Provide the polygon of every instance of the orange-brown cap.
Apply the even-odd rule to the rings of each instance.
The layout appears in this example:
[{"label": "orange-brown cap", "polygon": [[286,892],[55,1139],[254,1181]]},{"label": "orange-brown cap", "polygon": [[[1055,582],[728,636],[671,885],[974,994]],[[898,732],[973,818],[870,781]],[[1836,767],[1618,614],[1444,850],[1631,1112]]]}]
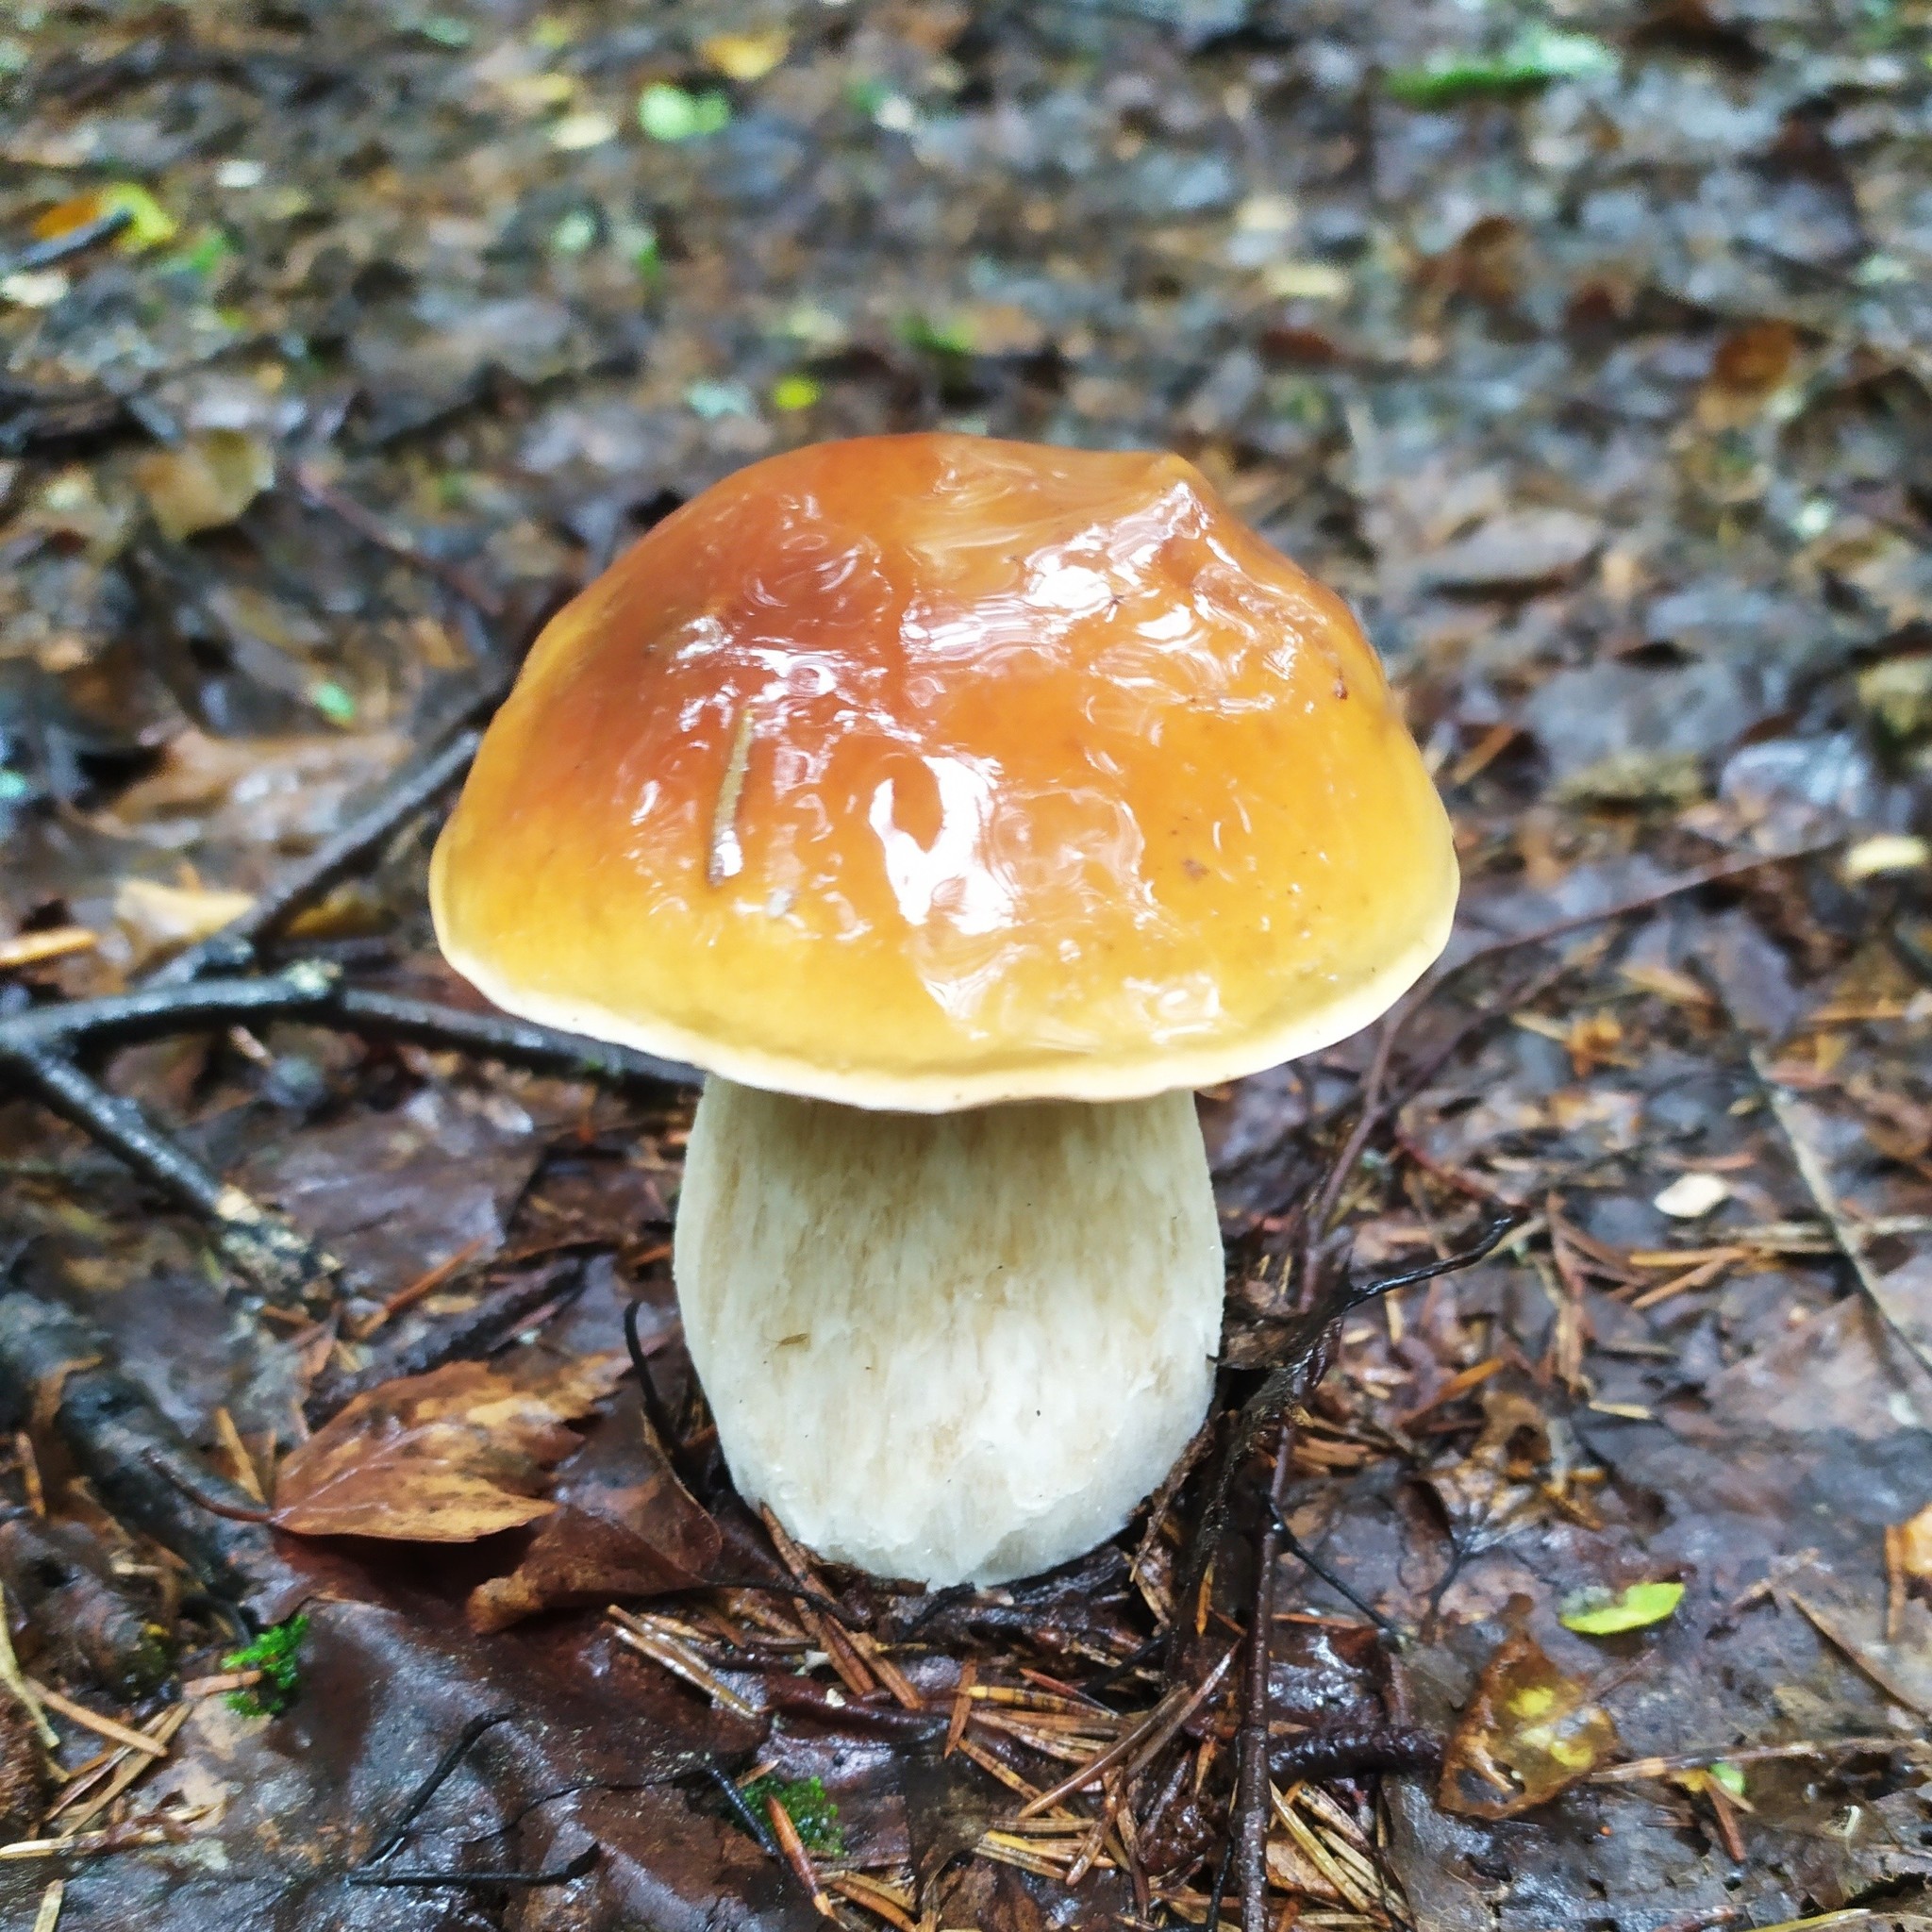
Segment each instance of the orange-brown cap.
[{"label": "orange-brown cap", "polygon": [[743,1083],[867,1107],[933,1111],[1026,1097],[1124,1098],[1239,1075],[1330,1044],[1382,1012],[1435,958],[1446,938],[1458,877],[1446,818],[1371,648],[1342,602],[1235,520],[1192,466],[1172,455],[1091,453],[937,434],[833,441],[769,458],[732,475],[663,521],[552,621],[491,728],[431,867],[433,915],[447,958],[499,1005],[522,1015],[699,1064]]}]

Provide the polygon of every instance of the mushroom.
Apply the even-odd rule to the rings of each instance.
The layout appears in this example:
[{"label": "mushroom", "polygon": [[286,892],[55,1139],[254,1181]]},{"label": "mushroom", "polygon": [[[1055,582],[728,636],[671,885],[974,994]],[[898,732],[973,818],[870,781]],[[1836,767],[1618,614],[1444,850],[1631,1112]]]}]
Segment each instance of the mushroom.
[{"label": "mushroom", "polygon": [[687,1339],[737,1489],[826,1557],[931,1585],[997,1582],[1065,1562],[1122,1527],[1199,1427],[1210,1401],[1224,1286],[1219,1227],[1191,1091],[1329,1045],[1380,1015],[1440,953],[1458,876],[1445,815],[1374,654],[1343,603],[1233,518],[1197,470],[1174,455],[1090,453],[932,433],[816,444],[752,464],[668,516],[551,622],[490,729],[431,867],[435,927],[450,962],[508,1011],[697,1064],[709,1074],[688,1145],[673,1265]]}]

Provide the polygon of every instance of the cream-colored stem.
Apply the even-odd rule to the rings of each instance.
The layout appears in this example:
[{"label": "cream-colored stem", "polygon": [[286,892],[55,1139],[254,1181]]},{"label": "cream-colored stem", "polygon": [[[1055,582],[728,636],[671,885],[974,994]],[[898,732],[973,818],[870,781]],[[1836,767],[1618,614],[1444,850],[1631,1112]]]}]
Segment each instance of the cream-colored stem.
[{"label": "cream-colored stem", "polygon": [[740,1493],[769,1505],[790,1532],[827,1557],[933,1585],[994,1582],[1053,1567],[1117,1531],[1165,1474],[1208,1410],[1222,1318],[1223,1257],[1202,1140],[1189,1092],[1115,1103],[1026,1103],[937,1116],[882,1113],[767,1092],[712,1078],[696,1111],[678,1210],[675,1266],[687,1339]]}]

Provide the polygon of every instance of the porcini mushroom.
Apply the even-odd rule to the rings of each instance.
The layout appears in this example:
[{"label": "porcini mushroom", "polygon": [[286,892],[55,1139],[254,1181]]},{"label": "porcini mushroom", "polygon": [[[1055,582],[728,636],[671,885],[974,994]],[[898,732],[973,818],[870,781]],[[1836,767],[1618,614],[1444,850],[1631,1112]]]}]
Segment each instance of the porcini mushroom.
[{"label": "porcini mushroom", "polygon": [[491,728],[431,868],[435,924],[449,960],[508,1010],[706,1068],[679,1204],[674,1272],[688,1341],[737,1487],[824,1557],[933,1584],[998,1581],[1063,1562],[1121,1527],[1201,1424],[1210,1398],[1224,1290],[1220,1236],[1191,1091],[1327,1046],[1379,1015],[1439,954],[1457,889],[1447,820],[1371,648],[1342,602],[1235,520],[1194,468],[1174,456],[1075,452],[936,433],[819,444],[752,464],[667,517],[551,622]]}]

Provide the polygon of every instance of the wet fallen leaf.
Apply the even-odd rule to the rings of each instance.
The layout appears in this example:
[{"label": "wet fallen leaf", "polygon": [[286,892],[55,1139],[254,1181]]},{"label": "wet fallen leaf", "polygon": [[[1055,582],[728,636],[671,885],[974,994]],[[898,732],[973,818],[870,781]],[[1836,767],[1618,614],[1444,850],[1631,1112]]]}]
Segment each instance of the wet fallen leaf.
[{"label": "wet fallen leaf", "polygon": [[249,893],[226,890],[170,885],[153,880],[132,878],[124,880],[116,890],[113,905],[114,917],[134,946],[137,963],[143,963],[165,952],[192,944],[218,931],[249,910],[255,902]]},{"label": "wet fallen leaf", "polygon": [[527,1552],[512,1574],[485,1581],[471,1593],[466,1612],[472,1627],[484,1632],[499,1629],[543,1609],[618,1598],[643,1598],[691,1589],[715,1577],[724,1543],[719,1527],[667,1470],[660,1470],[643,1483],[618,1488],[600,1486],[572,1494],[538,1529]]},{"label": "wet fallen leaf", "polygon": [[1677,1581],[1652,1581],[1634,1584],[1616,1593],[1602,1590],[1582,1591],[1565,1600],[1558,1620],[1568,1629],[1582,1635],[1598,1636],[1618,1634],[1661,1622],[1674,1614],[1684,1595],[1685,1585]]},{"label": "wet fallen leaf", "polygon": [[175,541],[234,522],[275,479],[275,457],[265,442],[240,430],[210,429],[187,438],[180,445],[144,455],[134,465],[134,477],[163,534]]},{"label": "wet fallen leaf", "polygon": [[407,741],[392,732],[253,738],[216,738],[189,726],[170,740],[159,768],[121,793],[100,820],[114,830],[135,832],[155,844],[182,844],[193,839],[234,840],[268,845],[311,841],[335,827],[349,793],[381,777],[406,755]]},{"label": "wet fallen leaf", "polygon": [[620,1355],[598,1355],[564,1363],[540,1379],[522,1382],[486,1363],[461,1362],[382,1385],[354,1399],[321,1431],[291,1453],[278,1473],[275,1526],[300,1535],[354,1535],[433,1542],[465,1542],[533,1521],[555,1507],[538,1492],[549,1468],[578,1447],[579,1438],[563,1424],[584,1416],[613,1388],[628,1366]]},{"label": "wet fallen leaf", "polygon": [[1585,1686],[1562,1674],[1531,1637],[1521,1632],[1506,1641],[1491,1658],[1445,1750],[1440,1800],[1444,1809],[1469,1816],[1493,1819],[1512,1816],[1544,1803],[1608,1758],[1618,1748],[1618,1735],[1609,1715],[1591,1698]]}]

